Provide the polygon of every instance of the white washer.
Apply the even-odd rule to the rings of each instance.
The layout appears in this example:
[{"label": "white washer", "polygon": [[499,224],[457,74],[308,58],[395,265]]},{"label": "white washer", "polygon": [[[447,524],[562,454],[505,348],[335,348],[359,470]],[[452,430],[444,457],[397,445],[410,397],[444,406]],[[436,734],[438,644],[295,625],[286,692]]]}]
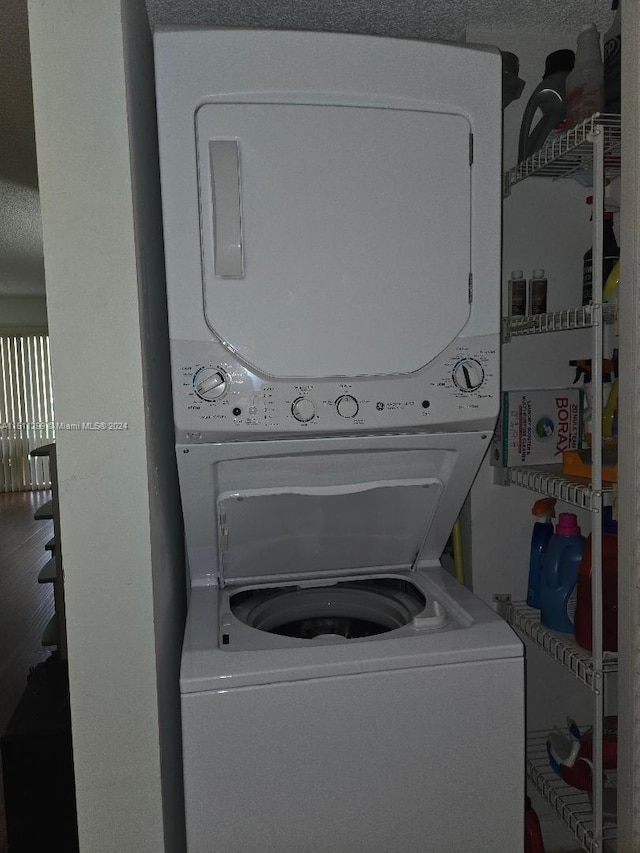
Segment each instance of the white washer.
[{"label": "white washer", "polygon": [[488,445],[498,411],[499,357],[501,62],[496,51],[377,38],[303,33],[188,30],[156,33],[157,94],[176,439],[191,591],[180,675],[188,853],[290,853],[489,850],[510,853],[522,847],[524,787],[523,661],[521,644],[500,618],[440,568],[440,556]]},{"label": "white washer", "polygon": [[190,564],[204,570],[193,580],[181,670],[184,771],[189,852],[216,850],[278,853],[331,850],[373,853],[410,849],[512,853],[522,844],[524,692],[522,646],[507,624],[439,567],[439,555],[476,470],[469,464],[487,433],[287,440],[194,446],[179,454],[180,482],[187,482],[185,517]]},{"label": "white washer", "polygon": [[232,853],[286,853],[333,851],[363,853],[416,850],[450,853],[462,851],[509,853],[522,849],[524,781],[523,754],[523,673],[521,648],[496,615],[441,570],[422,568],[413,582],[438,601],[454,624],[449,631],[425,628],[414,631],[414,636],[395,637],[393,631],[379,639],[289,644],[280,649],[221,651],[217,618],[220,590],[210,586],[192,590],[181,679],[188,850],[195,853],[220,849]]}]

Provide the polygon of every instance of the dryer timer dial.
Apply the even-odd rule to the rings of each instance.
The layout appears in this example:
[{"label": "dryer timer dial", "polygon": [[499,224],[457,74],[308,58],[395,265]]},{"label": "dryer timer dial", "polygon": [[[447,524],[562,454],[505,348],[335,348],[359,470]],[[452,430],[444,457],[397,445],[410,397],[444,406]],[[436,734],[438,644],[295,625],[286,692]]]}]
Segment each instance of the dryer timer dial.
[{"label": "dryer timer dial", "polygon": [[229,380],[226,374],[222,370],[215,368],[201,368],[195,375],[193,381],[194,390],[201,399],[211,402],[221,399],[227,391],[229,386]]},{"label": "dryer timer dial", "polygon": [[477,390],[483,383],[485,376],[483,367],[477,360],[469,358],[464,358],[457,362],[453,369],[452,374],[453,381],[457,388],[463,391],[468,392]]}]

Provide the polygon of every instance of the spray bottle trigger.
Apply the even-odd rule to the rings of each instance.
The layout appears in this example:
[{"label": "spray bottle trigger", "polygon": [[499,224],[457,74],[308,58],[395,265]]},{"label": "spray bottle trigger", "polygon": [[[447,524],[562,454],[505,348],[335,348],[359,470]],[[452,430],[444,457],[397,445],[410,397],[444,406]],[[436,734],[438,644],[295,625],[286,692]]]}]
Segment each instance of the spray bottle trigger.
[{"label": "spray bottle trigger", "polygon": [[549,520],[555,517],[555,511],[556,499],[548,497],[546,498],[542,498],[536,501],[532,509],[532,513],[536,518],[545,517]]}]

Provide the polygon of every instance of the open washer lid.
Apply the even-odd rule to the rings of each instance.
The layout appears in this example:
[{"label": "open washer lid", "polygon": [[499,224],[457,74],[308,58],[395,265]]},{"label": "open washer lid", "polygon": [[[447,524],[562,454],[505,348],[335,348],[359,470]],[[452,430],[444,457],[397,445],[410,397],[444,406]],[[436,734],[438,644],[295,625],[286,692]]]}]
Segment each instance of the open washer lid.
[{"label": "open washer lid", "polygon": [[410,568],[417,561],[424,546],[443,491],[443,484],[438,478],[427,477],[414,479],[372,481],[345,485],[275,487],[221,492],[217,498],[218,544],[221,585],[257,581],[345,576],[361,570],[370,573]]}]

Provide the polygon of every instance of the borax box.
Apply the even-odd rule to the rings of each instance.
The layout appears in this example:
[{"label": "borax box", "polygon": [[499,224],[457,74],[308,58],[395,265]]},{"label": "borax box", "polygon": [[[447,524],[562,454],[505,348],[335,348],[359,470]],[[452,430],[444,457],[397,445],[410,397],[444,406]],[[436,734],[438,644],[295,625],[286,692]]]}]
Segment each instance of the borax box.
[{"label": "borax box", "polygon": [[491,450],[491,464],[504,467],[556,463],[562,463],[562,451],[581,448],[583,433],[583,393],[580,389],[565,389],[529,390],[503,392],[501,412]]}]

